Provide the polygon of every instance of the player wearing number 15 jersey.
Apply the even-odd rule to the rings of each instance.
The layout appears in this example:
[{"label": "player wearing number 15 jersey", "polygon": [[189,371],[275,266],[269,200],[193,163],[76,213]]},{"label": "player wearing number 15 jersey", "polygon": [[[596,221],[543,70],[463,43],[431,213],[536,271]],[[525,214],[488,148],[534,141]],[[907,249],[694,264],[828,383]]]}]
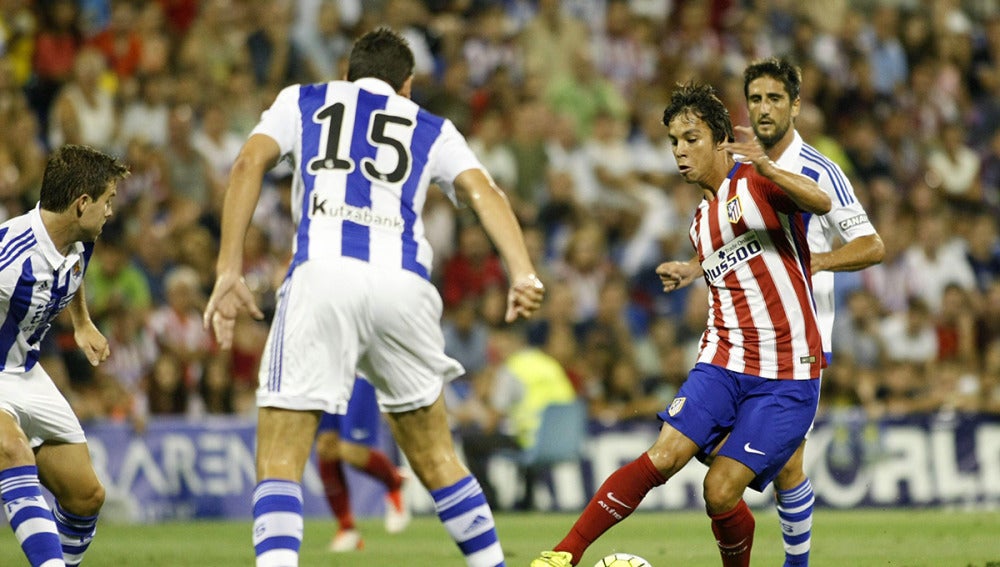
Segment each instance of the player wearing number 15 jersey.
[{"label": "player wearing number 15 jersey", "polygon": [[358,370],[363,371],[377,391],[379,404],[417,477],[431,493],[441,521],[471,567],[494,567],[505,563],[491,511],[477,481],[460,462],[451,441],[442,395],[443,383],[463,372],[460,363],[444,355],[440,296],[429,280],[432,252],[424,235],[421,212],[430,184],[436,182],[453,201],[463,200],[474,210],[505,261],[511,281],[506,318],[529,317],[539,307],[545,289],[537,278],[511,207],[450,122],[425,111],[409,99],[414,61],[410,48],[398,34],[384,28],[365,34],[352,48],[346,81],[286,87],[263,115],[234,164],[224,205],[216,284],[204,314],[224,349],[231,346],[235,318],[241,313],[262,316],[241,276],[243,238],[260,194],[262,176],[284,156],[294,163],[293,212],[297,227],[292,264],[278,294],[277,309],[262,360],[258,393],[257,484],[254,494],[254,544],[258,567],[297,566],[303,527],[301,479],[322,411],[343,414]]}]

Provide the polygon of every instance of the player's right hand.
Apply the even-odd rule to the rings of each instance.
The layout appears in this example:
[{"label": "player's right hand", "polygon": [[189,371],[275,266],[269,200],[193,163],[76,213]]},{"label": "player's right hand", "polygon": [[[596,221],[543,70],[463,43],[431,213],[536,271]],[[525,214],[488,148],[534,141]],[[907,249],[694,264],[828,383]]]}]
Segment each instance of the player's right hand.
[{"label": "player's right hand", "polygon": [[256,304],[252,293],[243,278],[239,274],[225,273],[218,276],[204,313],[203,323],[206,328],[211,328],[220,347],[224,350],[230,349],[233,343],[235,323],[237,316],[242,313],[248,313],[257,320],[263,319],[263,313]]},{"label": "player's right hand", "polygon": [[692,283],[697,277],[701,275],[701,267],[695,262],[689,261],[685,262],[675,261],[661,263],[655,270],[663,285],[663,292],[670,292],[684,287]]},{"label": "player's right hand", "polygon": [[508,293],[505,321],[509,323],[514,321],[519,317],[530,318],[541,305],[545,290],[544,285],[533,272],[514,279]]}]

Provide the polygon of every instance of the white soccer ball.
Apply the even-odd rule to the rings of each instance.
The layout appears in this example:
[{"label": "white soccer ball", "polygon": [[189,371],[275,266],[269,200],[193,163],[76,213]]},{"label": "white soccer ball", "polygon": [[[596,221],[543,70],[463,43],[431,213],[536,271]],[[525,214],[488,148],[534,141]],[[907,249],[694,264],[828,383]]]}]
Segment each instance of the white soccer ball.
[{"label": "white soccer ball", "polygon": [[614,553],[599,560],[593,567],[651,567],[651,564],[646,560],[638,556],[626,553]]}]

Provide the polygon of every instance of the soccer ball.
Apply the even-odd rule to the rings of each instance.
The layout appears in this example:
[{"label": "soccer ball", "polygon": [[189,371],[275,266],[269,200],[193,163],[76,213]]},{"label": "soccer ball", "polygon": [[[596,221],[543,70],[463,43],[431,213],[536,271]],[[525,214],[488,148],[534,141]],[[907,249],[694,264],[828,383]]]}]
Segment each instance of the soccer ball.
[{"label": "soccer ball", "polygon": [[623,553],[614,553],[599,560],[594,567],[651,567],[649,562],[642,558],[631,554]]}]

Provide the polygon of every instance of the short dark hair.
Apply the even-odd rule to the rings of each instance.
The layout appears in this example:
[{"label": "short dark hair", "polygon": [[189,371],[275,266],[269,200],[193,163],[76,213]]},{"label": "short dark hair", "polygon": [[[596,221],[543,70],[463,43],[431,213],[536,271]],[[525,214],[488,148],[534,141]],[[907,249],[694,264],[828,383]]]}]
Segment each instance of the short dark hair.
[{"label": "short dark hair", "polygon": [[799,68],[783,58],[771,57],[755,61],[744,70],[744,94],[747,99],[749,95],[749,84],[760,77],[767,76],[774,78],[782,83],[791,101],[795,101],[800,95],[801,79],[801,72]]},{"label": "short dark hair", "polygon": [[381,27],[367,33],[356,41],[352,49],[349,59],[347,78],[350,81],[368,77],[380,79],[391,85],[396,91],[400,90],[408,78],[413,74],[414,56],[405,38],[387,27]]},{"label": "short dark hair", "polygon": [[663,124],[669,126],[670,121],[676,116],[686,112],[690,112],[705,122],[709,127],[716,143],[735,140],[731,119],[728,110],[716,94],[712,85],[689,82],[674,90],[663,116]]},{"label": "short dark hair", "polygon": [[40,205],[42,209],[54,212],[64,212],[81,196],[85,194],[95,200],[101,197],[112,182],[125,178],[129,173],[128,168],[113,157],[88,146],[76,145],[64,145],[56,150],[47,161],[40,191]]}]

